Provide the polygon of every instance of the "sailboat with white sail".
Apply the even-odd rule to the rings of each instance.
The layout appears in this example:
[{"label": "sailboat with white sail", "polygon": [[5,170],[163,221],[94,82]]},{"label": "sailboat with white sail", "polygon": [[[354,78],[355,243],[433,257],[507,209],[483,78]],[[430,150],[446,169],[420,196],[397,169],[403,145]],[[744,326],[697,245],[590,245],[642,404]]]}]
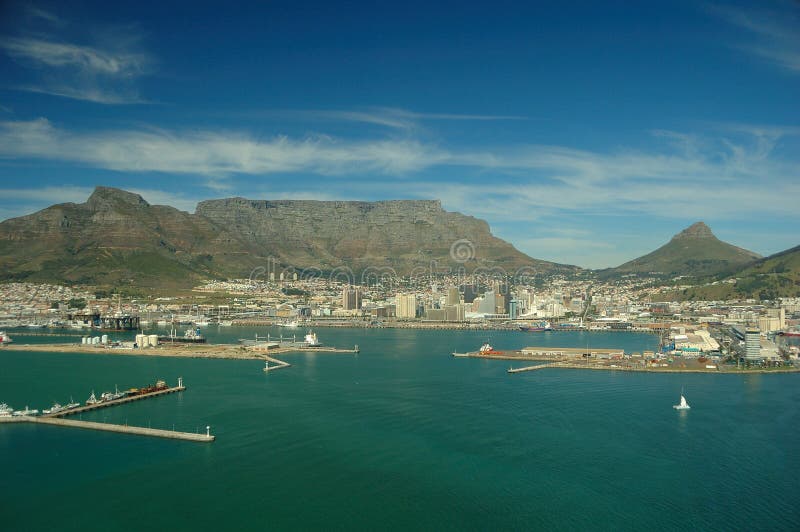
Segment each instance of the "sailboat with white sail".
[{"label": "sailboat with white sail", "polygon": [[680,403],[676,405],[673,405],[673,408],[677,410],[687,410],[691,408],[686,399],[683,393],[683,389],[682,389],[680,397]]}]

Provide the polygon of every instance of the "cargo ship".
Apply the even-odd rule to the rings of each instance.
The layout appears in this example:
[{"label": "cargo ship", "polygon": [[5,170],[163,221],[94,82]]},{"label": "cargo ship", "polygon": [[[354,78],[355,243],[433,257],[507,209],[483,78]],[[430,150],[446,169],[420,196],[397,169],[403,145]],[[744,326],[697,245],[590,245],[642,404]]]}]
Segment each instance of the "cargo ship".
[{"label": "cargo ship", "polygon": [[318,340],[317,335],[313,331],[309,331],[309,332],[305,337],[305,343],[307,347],[322,347],[323,344]]},{"label": "cargo ship", "polygon": [[206,338],[201,333],[200,328],[193,329],[191,328],[186,330],[185,334],[182,336],[178,336],[173,328],[169,335],[163,336],[158,336],[158,342],[181,343],[206,343]]},{"label": "cargo ship", "polygon": [[539,322],[535,322],[524,324],[519,324],[518,326],[520,330],[527,332],[532,332],[551,331],[552,329],[550,321],[541,321]]}]

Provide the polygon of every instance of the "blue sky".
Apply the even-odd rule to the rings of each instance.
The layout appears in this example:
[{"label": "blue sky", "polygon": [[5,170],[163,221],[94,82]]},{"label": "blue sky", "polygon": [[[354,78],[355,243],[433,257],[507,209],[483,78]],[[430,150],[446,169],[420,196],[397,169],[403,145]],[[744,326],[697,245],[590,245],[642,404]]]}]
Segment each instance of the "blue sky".
[{"label": "blue sky", "polygon": [[96,184],[137,191],[152,203],[169,204],[190,212],[201,199],[238,196],[256,199],[327,199],[364,200],[439,198],[446,209],[486,219],[494,232],[533,257],[590,267],[611,267],[653,250],[689,224],[703,219],[721,239],[766,255],[800,244],[800,6],[790,0],[771,2],[667,2],[451,3],[411,2],[337,6],[330,2],[255,2],[224,9],[204,3],[6,2],[0,5],[0,219],[22,215],[64,201],[83,202]]}]

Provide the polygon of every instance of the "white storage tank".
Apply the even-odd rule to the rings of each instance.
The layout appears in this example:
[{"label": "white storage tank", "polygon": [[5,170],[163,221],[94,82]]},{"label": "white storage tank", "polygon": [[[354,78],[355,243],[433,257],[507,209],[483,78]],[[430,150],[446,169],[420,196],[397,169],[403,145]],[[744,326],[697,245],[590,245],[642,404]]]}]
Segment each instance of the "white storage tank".
[{"label": "white storage tank", "polygon": [[158,336],[157,334],[153,334],[148,336],[149,344],[150,346],[154,347],[158,346]]},{"label": "white storage tank", "polygon": [[102,335],[101,338],[101,343],[103,344],[107,344],[108,342],[108,335]]},{"label": "white storage tank", "polygon": [[85,336],[81,338],[81,343],[85,345],[86,343],[87,345],[88,337]]},{"label": "white storage tank", "polygon": [[92,344],[94,345],[98,345],[100,342],[100,337],[93,337],[92,340]]},{"label": "white storage tank", "polygon": [[146,347],[147,338],[145,335],[141,334],[137,334],[135,338],[135,341],[138,347],[141,348]]}]

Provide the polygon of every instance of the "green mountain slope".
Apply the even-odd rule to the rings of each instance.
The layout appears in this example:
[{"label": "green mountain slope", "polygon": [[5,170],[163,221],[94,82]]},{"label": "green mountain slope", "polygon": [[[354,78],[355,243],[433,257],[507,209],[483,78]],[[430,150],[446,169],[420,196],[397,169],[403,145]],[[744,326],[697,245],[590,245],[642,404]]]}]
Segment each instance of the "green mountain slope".
[{"label": "green mountain slope", "polygon": [[760,258],[758,254],[732,245],[719,240],[703,222],[697,222],[673,237],[667,244],[648,254],[621,265],[606,272],[606,275],[621,275],[631,273],[643,273],[671,276],[681,275],[695,277],[705,277],[733,271]]},{"label": "green mountain slope", "polygon": [[731,278],[737,279],[734,288],[735,294],[743,298],[774,299],[781,297],[800,297],[800,245],[759,260],[735,273]]}]

